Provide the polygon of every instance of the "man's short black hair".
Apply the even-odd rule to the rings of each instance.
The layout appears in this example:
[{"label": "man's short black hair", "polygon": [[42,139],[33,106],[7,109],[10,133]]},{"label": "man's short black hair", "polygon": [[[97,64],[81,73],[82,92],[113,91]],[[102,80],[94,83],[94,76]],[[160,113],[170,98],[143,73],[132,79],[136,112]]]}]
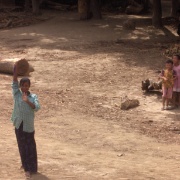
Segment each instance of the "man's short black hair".
[{"label": "man's short black hair", "polygon": [[166,64],[172,64],[173,66],[173,61],[172,60],[168,60],[167,59]]},{"label": "man's short black hair", "polygon": [[31,84],[30,79],[26,77],[25,77],[21,79],[20,82],[20,86],[24,86],[22,85],[27,82],[29,85],[30,87]]}]

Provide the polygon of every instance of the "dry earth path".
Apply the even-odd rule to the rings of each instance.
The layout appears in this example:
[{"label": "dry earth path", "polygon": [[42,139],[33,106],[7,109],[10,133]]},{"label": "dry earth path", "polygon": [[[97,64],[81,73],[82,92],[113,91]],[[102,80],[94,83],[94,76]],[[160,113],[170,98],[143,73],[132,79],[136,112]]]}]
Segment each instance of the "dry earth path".
[{"label": "dry earth path", "polygon": [[[62,14],[58,13],[55,18],[43,23],[26,27],[0,31],[1,58],[16,57],[26,57],[36,70],[31,74],[32,86],[31,90],[39,95],[39,99],[41,103],[41,109],[36,116],[36,135],[39,163],[39,174],[31,178],[41,180],[77,179],[81,180],[106,179],[114,179],[144,180],[148,179],[163,180],[180,180],[179,121],[179,110],[161,112],[161,93],[145,94],[141,91],[141,80],[150,77],[155,80],[157,76],[156,71],[162,68],[164,61],[163,52],[171,42],[176,41],[177,37],[160,30],[156,30],[150,26],[150,20],[132,16],[128,18],[136,18],[137,24],[136,30],[132,32],[126,32],[122,30],[122,21],[127,17],[111,15],[105,16],[104,20],[83,22],[78,21],[75,13]],[[11,75],[0,74],[1,85],[0,90],[0,115],[1,119],[0,128],[0,152],[1,156],[0,167],[0,179],[24,179],[24,174],[19,170],[20,162],[13,127],[9,120],[11,115],[13,101],[11,95]],[[120,111],[120,99],[126,95],[140,100],[140,107],[127,111]]]}]

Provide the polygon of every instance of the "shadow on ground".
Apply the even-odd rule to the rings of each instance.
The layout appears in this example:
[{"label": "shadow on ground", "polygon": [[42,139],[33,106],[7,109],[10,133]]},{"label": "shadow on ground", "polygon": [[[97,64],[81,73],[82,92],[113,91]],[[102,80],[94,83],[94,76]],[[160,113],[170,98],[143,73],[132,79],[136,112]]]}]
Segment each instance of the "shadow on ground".
[{"label": "shadow on ground", "polygon": [[32,175],[31,179],[34,180],[50,180],[48,177],[40,173],[38,173],[33,175]]}]

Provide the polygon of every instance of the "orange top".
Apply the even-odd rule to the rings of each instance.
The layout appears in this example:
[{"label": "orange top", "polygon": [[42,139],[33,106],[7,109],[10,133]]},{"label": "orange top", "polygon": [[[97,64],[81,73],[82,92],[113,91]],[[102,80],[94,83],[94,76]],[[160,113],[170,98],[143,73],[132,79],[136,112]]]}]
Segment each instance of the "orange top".
[{"label": "orange top", "polygon": [[167,88],[172,88],[174,84],[174,78],[176,74],[174,70],[168,71],[170,70],[165,69],[167,70],[163,70],[161,74],[163,78],[164,76],[167,80],[162,79],[164,80],[162,80],[162,85]]}]

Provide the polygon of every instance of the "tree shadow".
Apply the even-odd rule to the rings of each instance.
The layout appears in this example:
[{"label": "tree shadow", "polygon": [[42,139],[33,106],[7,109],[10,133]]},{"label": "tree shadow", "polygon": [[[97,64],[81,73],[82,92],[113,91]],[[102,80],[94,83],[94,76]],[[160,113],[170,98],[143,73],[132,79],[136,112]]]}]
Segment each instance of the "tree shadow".
[{"label": "tree shadow", "polygon": [[[81,52],[84,50],[78,47],[88,41],[92,42],[90,37],[97,37],[97,42],[104,41],[109,41],[108,35],[109,36],[119,37],[119,39],[127,40],[132,43],[136,41],[148,42],[148,40],[155,40],[159,41],[166,40],[170,39],[170,41],[178,39],[166,28],[162,28],[163,34],[158,34],[158,30],[152,29],[146,32],[144,31],[147,26],[151,26],[151,18],[149,17],[138,16],[126,15],[117,16],[116,18],[107,14],[103,20],[92,20],[84,22],[78,21],[78,17],[75,16],[75,13],[64,14],[49,21],[46,27],[46,23],[38,25],[33,25],[34,29],[32,28],[28,29],[28,27],[20,28],[11,36],[12,38],[7,40],[3,36],[2,41],[8,42],[7,43],[8,48],[13,48],[15,52],[20,53],[20,49],[28,49],[32,43],[32,47],[40,47],[43,49],[52,49],[52,46],[57,49],[64,50],[73,51],[75,50]],[[135,31],[124,31],[122,27],[124,21],[128,19],[135,20],[137,27]],[[13,30],[5,30],[0,32],[5,35],[9,31],[15,31]],[[57,23],[56,18],[60,21],[59,25],[53,23]],[[54,31],[55,28],[59,29],[59,32]],[[38,29],[41,25],[45,28]],[[69,43],[71,43],[73,47],[69,47]],[[99,35],[98,31],[102,32]],[[63,24],[65,20],[67,23]],[[47,26],[49,30],[51,31],[47,31]],[[73,27],[74,31],[71,31]],[[22,29],[25,29],[25,33]],[[31,43],[26,43],[30,41]]]}]

